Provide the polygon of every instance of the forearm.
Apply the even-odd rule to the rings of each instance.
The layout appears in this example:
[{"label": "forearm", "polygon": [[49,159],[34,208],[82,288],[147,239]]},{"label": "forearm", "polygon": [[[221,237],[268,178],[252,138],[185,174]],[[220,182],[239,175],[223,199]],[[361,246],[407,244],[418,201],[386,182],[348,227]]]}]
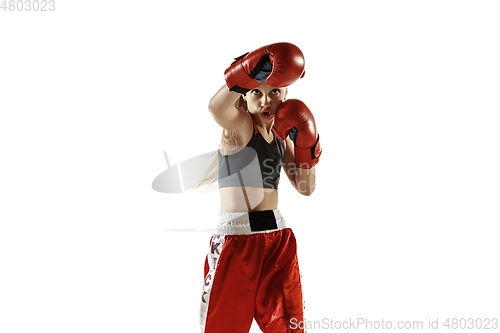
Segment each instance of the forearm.
[{"label": "forearm", "polygon": [[301,194],[307,196],[311,195],[315,189],[315,179],[316,181],[315,172],[315,167],[308,169],[301,168],[295,166],[294,175],[295,173],[295,178],[293,184],[297,191]]}]

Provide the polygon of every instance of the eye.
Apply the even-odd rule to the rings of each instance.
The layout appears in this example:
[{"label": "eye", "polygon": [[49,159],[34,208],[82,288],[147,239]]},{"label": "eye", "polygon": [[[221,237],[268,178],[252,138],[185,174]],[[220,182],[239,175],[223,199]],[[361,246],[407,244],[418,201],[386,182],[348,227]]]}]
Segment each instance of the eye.
[{"label": "eye", "polygon": [[271,92],[271,94],[276,95],[280,93],[280,90],[278,89],[273,89]]},{"label": "eye", "polygon": [[252,89],[252,94],[253,94],[257,95],[261,93],[260,90],[256,89],[254,89],[253,91]]}]

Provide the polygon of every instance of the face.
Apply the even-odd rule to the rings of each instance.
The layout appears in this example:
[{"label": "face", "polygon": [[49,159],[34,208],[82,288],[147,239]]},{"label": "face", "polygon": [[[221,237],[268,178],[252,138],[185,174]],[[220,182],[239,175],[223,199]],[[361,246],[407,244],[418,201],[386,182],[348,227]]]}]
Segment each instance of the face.
[{"label": "face", "polygon": [[287,87],[277,88],[264,83],[256,88],[247,92],[243,98],[247,103],[247,108],[252,117],[256,117],[265,123],[272,121],[280,104],[284,101],[287,91]]}]

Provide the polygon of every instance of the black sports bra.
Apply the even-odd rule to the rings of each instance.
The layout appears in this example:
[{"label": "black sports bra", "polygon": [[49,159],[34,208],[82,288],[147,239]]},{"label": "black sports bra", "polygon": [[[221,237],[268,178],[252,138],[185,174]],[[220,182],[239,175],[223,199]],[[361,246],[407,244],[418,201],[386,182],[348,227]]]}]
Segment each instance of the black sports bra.
[{"label": "black sports bra", "polygon": [[228,187],[251,187],[277,189],[279,182],[281,168],[285,150],[283,140],[276,131],[273,125],[272,129],[275,145],[269,144],[257,129],[254,122],[254,132],[248,144],[242,149],[236,153],[228,155],[222,155],[219,150],[218,157],[218,178],[219,188]]}]

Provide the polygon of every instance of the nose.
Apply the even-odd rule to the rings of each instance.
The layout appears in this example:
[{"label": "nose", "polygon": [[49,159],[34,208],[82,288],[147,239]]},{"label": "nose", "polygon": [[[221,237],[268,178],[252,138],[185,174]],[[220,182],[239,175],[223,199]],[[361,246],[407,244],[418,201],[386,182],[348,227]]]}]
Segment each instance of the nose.
[{"label": "nose", "polygon": [[263,107],[270,107],[271,103],[271,98],[268,96],[264,94],[262,98],[261,103]]}]

